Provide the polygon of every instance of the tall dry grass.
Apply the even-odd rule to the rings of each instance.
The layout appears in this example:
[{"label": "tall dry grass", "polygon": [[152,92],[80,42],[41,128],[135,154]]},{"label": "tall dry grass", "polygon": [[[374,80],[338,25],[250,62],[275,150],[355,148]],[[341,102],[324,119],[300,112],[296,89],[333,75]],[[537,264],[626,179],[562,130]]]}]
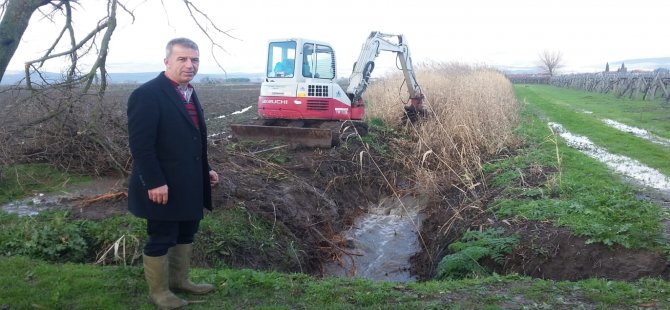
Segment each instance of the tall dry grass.
[{"label": "tall dry grass", "polygon": [[480,175],[483,161],[516,144],[513,129],[517,126],[519,106],[512,89],[512,85],[502,73],[490,68],[450,63],[432,63],[418,66],[416,70],[417,79],[425,96],[424,106],[428,113],[428,117],[420,122],[413,124],[403,124],[400,117],[409,95],[402,74],[389,75],[371,84],[366,93],[368,104],[368,117],[381,119],[387,125],[404,131],[413,138],[395,142],[390,146],[396,149],[394,154],[404,154],[398,159],[422,188],[423,192],[429,194],[439,194],[450,188],[455,187],[467,192],[482,185]]}]

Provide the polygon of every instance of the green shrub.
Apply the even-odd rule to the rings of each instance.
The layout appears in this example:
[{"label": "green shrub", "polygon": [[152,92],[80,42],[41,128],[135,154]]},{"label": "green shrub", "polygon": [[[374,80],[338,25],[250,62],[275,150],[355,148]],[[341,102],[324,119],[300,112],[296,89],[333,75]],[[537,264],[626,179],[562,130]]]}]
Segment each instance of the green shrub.
[{"label": "green shrub", "polygon": [[83,261],[87,252],[87,242],[83,236],[81,226],[67,221],[67,212],[46,212],[33,218],[24,217],[20,218],[16,215],[8,214],[0,214],[0,254],[7,255],[21,255],[53,261],[64,262],[68,261],[72,262]]},{"label": "green shrub", "polygon": [[442,258],[437,269],[437,278],[444,279],[461,278],[473,275],[482,275],[489,274],[488,270],[480,264],[480,259],[489,258],[498,264],[502,264],[507,254],[511,253],[518,242],[517,236],[502,237],[503,228],[489,228],[482,232],[476,231],[468,231],[462,236],[461,241],[455,242],[449,245],[449,249],[455,252]]},{"label": "green shrub", "polygon": [[85,220],[78,223],[82,228],[84,235],[89,246],[88,251],[87,260],[95,259],[95,261],[103,264],[110,263],[132,264],[141,257],[144,242],[147,238],[146,231],[146,221],[142,219],[129,214],[111,217],[100,221]]},{"label": "green shrub", "polygon": [[146,237],[144,221],[130,215],[114,217],[99,221],[81,220],[74,220],[69,217],[69,213],[61,211],[47,211],[33,217],[21,217],[17,215],[0,212],[0,255],[12,256],[21,255],[53,262],[93,262],[101,254],[123,236],[129,237],[135,241],[131,244],[127,244],[125,249],[130,256],[137,251]]}]

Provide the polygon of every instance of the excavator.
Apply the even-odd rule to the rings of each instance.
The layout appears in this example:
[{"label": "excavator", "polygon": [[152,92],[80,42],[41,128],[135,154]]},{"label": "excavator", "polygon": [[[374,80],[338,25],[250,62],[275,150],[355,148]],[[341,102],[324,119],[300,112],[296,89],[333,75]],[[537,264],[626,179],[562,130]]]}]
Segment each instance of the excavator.
[{"label": "excavator", "polygon": [[236,139],[277,140],[309,147],[331,147],[338,144],[342,132],[347,128],[355,128],[359,134],[366,134],[367,128],[365,121],[365,105],[362,97],[370,81],[370,77],[375,65],[375,60],[382,51],[395,52],[409,92],[409,99],[405,107],[405,119],[414,120],[423,112],[422,103],[424,97],[415,76],[408,46],[403,35],[375,32],[371,33],[363,45],[360,53],[351,73],[346,91],[337,82],[335,53],[331,45],[325,42],[300,38],[270,40],[268,46],[267,63],[265,77],[262,83],[258,103],[258,119],[255,124],[231,124],[232,136]]}]

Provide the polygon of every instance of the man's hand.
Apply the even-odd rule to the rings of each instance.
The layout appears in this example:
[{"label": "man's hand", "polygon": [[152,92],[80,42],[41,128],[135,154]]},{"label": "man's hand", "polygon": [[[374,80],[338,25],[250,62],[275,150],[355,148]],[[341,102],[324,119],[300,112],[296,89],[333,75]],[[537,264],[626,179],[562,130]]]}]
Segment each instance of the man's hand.
[{"label": "man's hand", "polygon": [[212,187],[218,184],[219,180],[219,176],[218,175],[214,170],[210,170],[209,173],[210,184]]},{"label": "man's hand", "polygon": [[167,204],[168,200],[168,185],[164,185],[159,187],[148,190],[148,195],[150,200],[155,203],[164,205]]}]

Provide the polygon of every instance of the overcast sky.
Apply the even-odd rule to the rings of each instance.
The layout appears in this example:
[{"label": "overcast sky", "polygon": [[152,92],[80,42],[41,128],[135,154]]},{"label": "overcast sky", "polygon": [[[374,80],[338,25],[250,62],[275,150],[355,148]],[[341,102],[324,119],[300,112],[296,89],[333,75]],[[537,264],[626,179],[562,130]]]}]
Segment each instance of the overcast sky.
[{"label": "overcast sky", "polygon": [[[190,0],[215,21],[216,25],[238,39],[218,35],[210,28],[208,32],[226,51],[215,50],[216,57],[227,72],[263,72],[268,40],[275,38],[304,37],[331,43],[336,52],[339,77],[348,75],[363,43],[372,30],[405,35],[415,63],[426,62],[455,62],[501,66],[536,66],[539,52],[544,50],[559,51],[564,55],[565,71],[603,70],[605,64],[632,58],[670,57],[668,34],[670,30],[670,2],[643,0],[632,1],[550,0],[464,0],[460,1],[414,0],[401,1],[340,0],[336,1],[294,0],[273,1],[261,0],[226,1],[216,0]],[[163,70],[164,45],[171,38],[182,36],[190,37],[200,44],[201,60],[200,73],[222,73],[213,60],[208,41],[191,20],[181,0],[163,0],[167,8],[162,8],[160,0],[129,0],[127,7],[134,10],[136,19],[132,25],[127,14],[120,12],[119,25],[113,36],[107,61],[110,72],[142,72]],[[8,70],[22,70],[24,62],[38,57],[48,46],[59,27],[35,15]],[[90,27],[104,12],[103,0],[82,0],[83,9],[76,12],[78,29]],[[382,67],[393,63],[394,55],[385,52],[378,60]],[[50,65],[49,69],[58,71],[61,62]]]}]

